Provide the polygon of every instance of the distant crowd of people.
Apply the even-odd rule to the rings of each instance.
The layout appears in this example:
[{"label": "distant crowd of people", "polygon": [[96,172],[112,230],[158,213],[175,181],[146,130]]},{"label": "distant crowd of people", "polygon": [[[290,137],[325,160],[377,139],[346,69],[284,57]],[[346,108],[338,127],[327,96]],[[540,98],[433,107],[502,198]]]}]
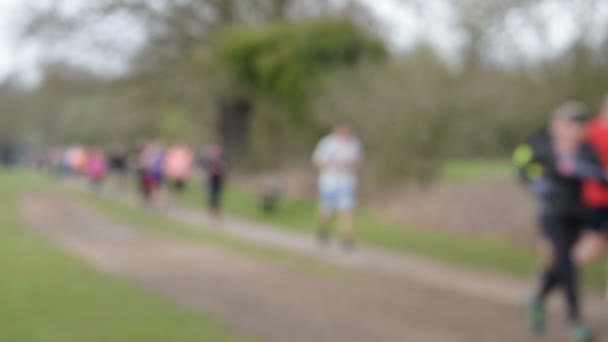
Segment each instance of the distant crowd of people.
[{"label": "distant crowd of people", "polygon": [[205,181],[209,212],[216,216],[220,213],[221,196],[228,170],[228,164],[222,147],[218,145],[206,146],[197,154],[186,143],[177,143],[166,146],[156,140],[139,143],[134,149],[128,149],[123,145],[116,143],[105,149],[88,146],[72,146],[65,148],[54,148],[37,155],[34,162],[39,167],[52,168],[61,176],[77,176],[86,177],[93,189],[99,189],[107,180],[117,188],[123,190],[129,187],[129,174],[133,175],[138,192],[143,202],[152,207],[161,208],[167,205],[169,195],[184,197],[197,166],[201,171]]}]

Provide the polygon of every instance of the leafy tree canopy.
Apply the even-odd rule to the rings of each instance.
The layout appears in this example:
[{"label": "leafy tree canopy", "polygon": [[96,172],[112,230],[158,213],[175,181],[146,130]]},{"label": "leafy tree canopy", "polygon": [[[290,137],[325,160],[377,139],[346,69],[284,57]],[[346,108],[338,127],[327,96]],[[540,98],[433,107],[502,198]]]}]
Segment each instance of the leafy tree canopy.
[{"label": "leafy tree canopy", "polygon": [[325,75],[341,67],[351,67],[366,59],[376,60],[387,56],[387,51],[383,43],[347,19],[326,18],[318,20],[301,22],[294,24],[281,22],[268,25],[261,28],[241,27],[234,27],[218,33],[217,40],[216,57],[225,64],[237,81],[248,87],[251,91],[268,96],[285,106],[292,119],[298,122],[307,122],[307,104],[314,93],[320,87]]}]

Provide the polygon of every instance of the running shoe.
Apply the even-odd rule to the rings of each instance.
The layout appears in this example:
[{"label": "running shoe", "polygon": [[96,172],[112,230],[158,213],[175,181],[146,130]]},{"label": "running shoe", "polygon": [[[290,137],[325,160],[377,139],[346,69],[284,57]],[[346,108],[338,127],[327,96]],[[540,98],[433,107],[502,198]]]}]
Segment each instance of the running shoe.
[{"label": "running shoe", "polygon": [[572,341],[575,342],[592,342],[592,336],[591,332],[584,324],[580,323],[577,323],[573,325],[571,332]]},{"label": "running shoe", "polygon": [[528,312],[530,328],[533,334],[540,335],[544,334],[545,330],[545,315],[543,306],[542,301],[538,298],[534,297],[529,301],[528,306]]}]

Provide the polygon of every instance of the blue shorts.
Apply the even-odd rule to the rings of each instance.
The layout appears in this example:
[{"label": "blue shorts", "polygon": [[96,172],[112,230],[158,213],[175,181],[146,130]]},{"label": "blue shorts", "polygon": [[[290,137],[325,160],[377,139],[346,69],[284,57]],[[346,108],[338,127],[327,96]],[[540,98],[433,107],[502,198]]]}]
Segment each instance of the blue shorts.
[{"label": "blue shorts", "polygon": [[352,211],[356,205],[356,187],[344,186],[340,187],[325,188],[321,187],[319,193],[320,209],[324,212],[329,213],[337,211]]}]

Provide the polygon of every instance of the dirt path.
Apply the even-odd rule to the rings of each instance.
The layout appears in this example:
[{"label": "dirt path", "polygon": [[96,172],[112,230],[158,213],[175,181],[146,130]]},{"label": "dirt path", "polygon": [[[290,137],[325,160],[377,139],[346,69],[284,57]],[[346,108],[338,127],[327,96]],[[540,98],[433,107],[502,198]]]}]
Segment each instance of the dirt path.
[{"label": "dirt path", "polygon": [[[417,283],[421,286],[426,286],[463,295],[478,297],[520,309],[524,300],[528,297],[531,289],[529,283],[509,277],[486,273],[481,273],[435,262],[411,255],[396,254],[383,250],[360,246],[356,253],[344,253],[336,246],[320,251],[316,241],[308,235],[227,216],[218,222],[200,210],[174,205],[167,209],[166,214],[172,218],[184,222],[197,229],[220,229],[224,233],[255,242],[287,249],[333,264],[360,271],[400,278],[405,281]],[[586,292],[585,313],[599,321],[608,316],[608,308],[601,295]],[[130,205],[141,205],[132,193],[111,194],[114,199],[118,198]],[[552,310],[561,312],[561,298],[551,303]]]},{"label": "dirt path", "polygon": [[[318,342],[363,341],[422,341],[426,342],[463,341],[526,341],[531,340],[522,327],[521,314],[515,307],[466,295],[459,295],[400,279],[381,276],[369,277],[353,282],[342,279],[323,279],[299,273],[277,264],[250,259],[198,244],[156,237],[112,222],[94,213],[70,199],[58,194],[48,194],[24,198],[21,211],[32,228],[64,246],[67,250],[85,259],[105,271],[167,296],[186,306],[204,311],[219,317],[243,333],[263,341]],[[562,341],[560,334],[547,337],[546,341]]]}]

